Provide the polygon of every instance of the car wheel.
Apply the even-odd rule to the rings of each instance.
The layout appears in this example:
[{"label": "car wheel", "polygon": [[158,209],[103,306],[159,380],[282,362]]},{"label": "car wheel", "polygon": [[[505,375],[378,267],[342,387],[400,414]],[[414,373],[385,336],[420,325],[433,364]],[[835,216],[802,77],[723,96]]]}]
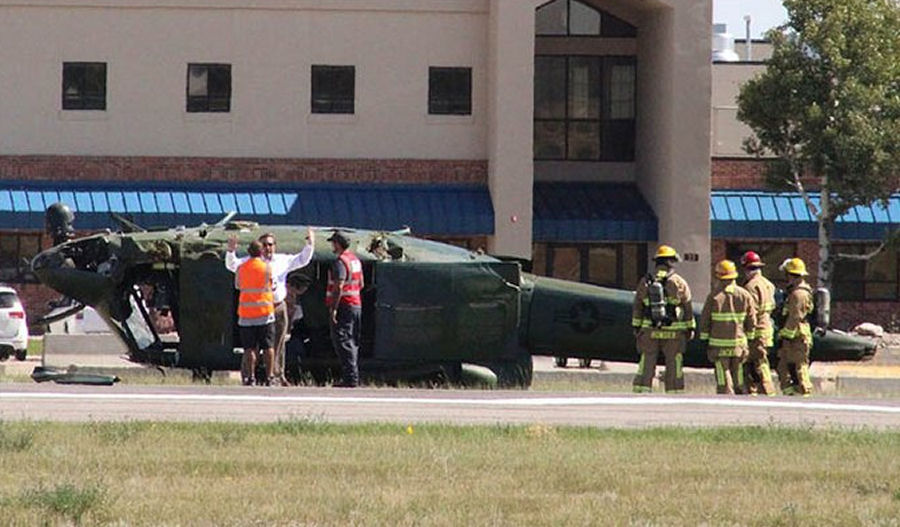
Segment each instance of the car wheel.
[{"label": "car wheel", "polygon": [[555,357],[555,365],[560,368],[564,368],[566,367],[568,362],[568,358],[566,357]]},{"label": "car wheel", "polygon": [[579,359],[579,367],[583,369],[587,369],[591,367],[592,361],[592,359]]},{"label": "car wheel", "polygon": [[15,352],[15,356],[16,360],[21,361],[25,361],[27,356],[27,349],[20,349]]}]

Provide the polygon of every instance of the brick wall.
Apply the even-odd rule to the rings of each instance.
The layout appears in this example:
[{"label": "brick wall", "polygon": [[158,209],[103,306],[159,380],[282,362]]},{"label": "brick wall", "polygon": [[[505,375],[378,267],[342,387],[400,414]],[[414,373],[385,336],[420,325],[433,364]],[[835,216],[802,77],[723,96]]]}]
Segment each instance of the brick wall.
[{"label": "brick wall", "polygon": [[726,258],[726,240],[720,239],[713,239],[711,242],[711,267],[720,261]]},{"label": "brick wall", "polygon": [[60,299],[61,295],[48,287],[38,284],[10,284],[17,292],[24,307],[30,324],[49,313],[48,303],[52,300]]},{"label": "brick wall", "polygon": [[40,156],[0,156],[0,179],[15,180],[59,180],[184,182],[189,181],[220,182],[273,182],[406,183],[464,183],[487,184],[488,161],[482,160],[351,159],[210,158],[190,157],[114,157]]},{"label": "brick wall", "polygon": [[[730,190],[767,189],[765,176],[767,160],[739,158],[713,158],[712,163],[711,185],[714,190]],[[817,188],[816,181],[810,178],[804,178],[804,185],[811,190]]]},{"label": "brick wall", "polygon": [[765,188],[765,162],[754,159],[743,159],[713,158],[712,163],[712,175],[711,180],[712,188],[724,190],[731,189],[750,189]]},{"label": "brick wall", "polygon": [[863,322],[870,322],[880,325],[890,332],[900,332],[900,302],[834,302],[832,308],[832,326],[839,329],[848,330]]},{"label": "brick wall", "polygon": [[813,285],[816,283],[818,271],[819,251],[818,242],[814,240],[799,240],[797,244],[797,257],[801,258],[807,265],[807,270],[810,274],[808,281]]}]

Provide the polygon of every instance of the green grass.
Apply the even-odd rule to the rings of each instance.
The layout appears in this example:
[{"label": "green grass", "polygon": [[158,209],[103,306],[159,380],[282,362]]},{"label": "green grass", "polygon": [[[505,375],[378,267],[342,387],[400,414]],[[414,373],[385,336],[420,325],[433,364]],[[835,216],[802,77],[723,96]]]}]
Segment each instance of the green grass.
[{"label": "green grass", "polygon": [[17,501],[19,505],[27,508],[36,509],[47,519],[66,520],[73,525],[81,525],[86,516],[103,523],[105,516],[108,491],[104,485],[63,483],[48,487],[39,486],[27,489],[21,492]]},{"label": "green grass", "polygon": [[900,433],[761,427],[700,430],[668,428],[639,431],[531,426],[490,426],[476,427],[368,425],[343,426],[312,417],[264,425],[137,423],[42,424],[32,423],[0,424],[1,437],[29,437],[0,450],[0,522],[4,525],[105,525],[589,525],[897,525],[900,509]]},{"label": "green grass", "polygon": [[27,355],[30,357],[40,357],[43,352],[43,338],[30,338],[28,342],[27,351]]}]

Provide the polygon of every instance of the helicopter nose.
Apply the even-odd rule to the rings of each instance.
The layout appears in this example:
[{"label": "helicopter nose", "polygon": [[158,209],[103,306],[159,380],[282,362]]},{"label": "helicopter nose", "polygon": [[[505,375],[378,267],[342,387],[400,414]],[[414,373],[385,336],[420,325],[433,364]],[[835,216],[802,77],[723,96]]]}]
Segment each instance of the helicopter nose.
[{"label": "helicopter nose", "polygon": [[55,289],[59,290],[62,285],[61,279],[66,270],[75,268],[71,260],[66,258],[61,251],[56,248],[52,248],[38,254],[33,260],[31,264],[32,270],[41,282]]},{"label": "helicopter nose", "polygon": [[102,301],[106,296],[110,295],[115,285],[109,278],[91,270],[80,269],[67,253],[66,246],[59,246],[48,249],[37,255],[32,262],[32,269],[34,273],[43,284],[62,294],[75,299],[85,304],[92,305]]},{"label": "helicopter nose", "polygon": [[33,260],[31,265],[32,269],[36,273],[43,271],[64,267],[66,258],[63,255],[57,248],[51,248],[38,254]]},{"label": "helicopter nose", "polygon": [[861,360],[866,361],[873,360],[876,354],[881,348],[886,347],[885,342],[880,342],[876,343],[873,343],[867,346],[865,346],[862,352]]}]

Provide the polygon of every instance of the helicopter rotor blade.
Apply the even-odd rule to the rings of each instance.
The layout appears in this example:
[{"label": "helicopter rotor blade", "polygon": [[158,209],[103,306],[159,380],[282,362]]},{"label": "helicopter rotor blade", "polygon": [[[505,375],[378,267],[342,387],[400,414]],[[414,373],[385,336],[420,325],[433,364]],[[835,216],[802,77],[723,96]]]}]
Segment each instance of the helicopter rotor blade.
[{"label": "helicopter rotor blade", "polygon": [[237,211],[229,211],[223,218],[213,225],[214,228],[221,228],[225,226],[229,222],[237,215]]},{"label": "helicopter rotor blade", "polygon": [[124,233],[147,232],[147,229],[128,219],[115,212],[111,212],[110,215],[120,226]]},{"label": "helicopter rotor blade", "polygon": [[86,308],[85,304],[76,303],[75,305],[68,309],[52,315],[48,315],[37,320],[30,325],[36,327],[45,326],[51,324],[77,314]]}]

